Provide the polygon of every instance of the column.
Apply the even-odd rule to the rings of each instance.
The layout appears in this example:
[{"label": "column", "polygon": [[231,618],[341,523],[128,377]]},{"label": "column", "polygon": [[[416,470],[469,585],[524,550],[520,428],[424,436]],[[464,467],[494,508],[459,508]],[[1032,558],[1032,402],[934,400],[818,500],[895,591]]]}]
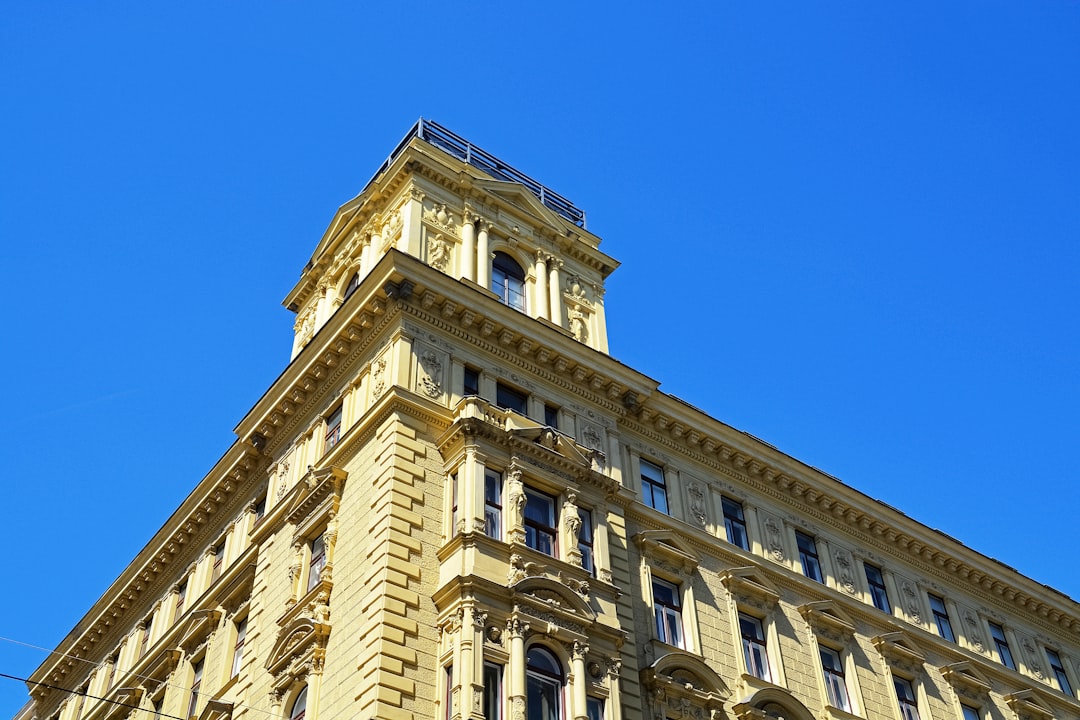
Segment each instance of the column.
[{"label": "column", "polygon": [[511,718],[524,718],[526,712],[525,689],[526,662],[524,644],[524,636],[529,626],[518,618],[512,617],[507,621],[506,630],[510,647],[510,655],[507,669],[509,677],[508,682]]},{"label": "column", "polygon": [[549,319],[548,304],[549,299],[547,261],[547,255],[542,251],[537,251],[536,260],[536,293],[535,291],[536,302],[537,318]]},{"label": "column", "polygon": [[490,289],[490,271],[491,265],[489,232],[491,223],[485,220],[480,226],[477,239],[477,267],[476,280],[477,284],[486,289]]},{"label": "column", "polygon": [[475,281],[476,248],[475,243],[475,218],[470,207],[466,206],[463,214],[462,229],[462,254],[460,266],[461,277]]},{"label": "column", "polygon": [[573,690],[572,688],[574,720],[588,720],[587,714],[585,657],[588,652],[588,647],[584,642],[574,641],[572,655],[572,666],[574,677]]},{"label": "column", "polygon": [[549,288],[550,300],[550,321],[562,327],[564,323],[562,310],[561,283],[559,269],[562,265],[562,261],[555,257],[551,257],[549,262],[551,275]]},{"label": "column", "polygon": [[608,687],[609,695],[608,700],[611,710],[609,717],[615,718],[617,720],[622,717],[621,692],[620,680],[622,665],[622,660],[618,657],[610,657],[607,662]]},{"label": "column", "polygon": [[470,641],[474,649],[471,655],[472,662],[469,667],[470,677],[469,689],[470,696],[465,699],[467,703],[467,714],[474,720],[484,720],[482,702],[484,688],[483,673],[484,660],[483,653],[483,633],[487,619],[487,614],[471,606],[471,621],[464,630],[469,633]]}]

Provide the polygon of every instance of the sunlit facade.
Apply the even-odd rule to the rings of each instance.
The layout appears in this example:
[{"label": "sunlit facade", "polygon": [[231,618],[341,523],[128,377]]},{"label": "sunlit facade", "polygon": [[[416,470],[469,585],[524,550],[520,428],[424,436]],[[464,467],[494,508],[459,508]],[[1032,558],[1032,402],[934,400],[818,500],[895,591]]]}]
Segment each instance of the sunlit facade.
[{"label": "sunlit facade", "polygon": [[290,363],[236,428],[238,439],[34,676],[25,720],[149,720],[154,716],[201,720],[525,720],[920,719],[1079,718],[1080,607],[1074,602],[659,390],[658,383],[608,356],[604,282],[617,266],[571,202],[434,123],[420,122],[358,196],[339,209],[284,303],[296,316]]}]

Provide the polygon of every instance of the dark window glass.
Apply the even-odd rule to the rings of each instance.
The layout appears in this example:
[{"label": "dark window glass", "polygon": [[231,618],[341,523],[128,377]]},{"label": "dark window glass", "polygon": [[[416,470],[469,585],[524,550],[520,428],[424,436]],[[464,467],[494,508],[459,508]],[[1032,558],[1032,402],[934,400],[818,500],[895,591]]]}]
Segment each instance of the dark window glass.
[{"label": "dark window glass", "polygon": [[766,640],[761,620],[741,612],[738,616],[744,656],[744,660],[748,673],[758,678],[771,682],[771,673],[768,660]]},{"label": "dark window glass", "polygon": [[928,597],[933,616],[940,636],[948,641],[955,642],[955,637],[944,601],[941,597],[928,593]]},{"label": "dark window glass", "polygon": [[231,677],[235,677],[239,674],[242,664],[243,654],[243,650],[246,639],[247,625],[247,620],[245,619],[236,625],[236,641],[234,645],[234,649],[231,673]]},{"label": "dark window glass", "polygon": [[803,574],[807,577],[818,582],[823,581],[818,553],[816,546],[816,542],[814,538],[800,532],[795,532]]},{"label": "dark window glass", "polygon": [[555,557],[557,552],[556,541],[556,502],[554,498],[530,488],[525,488],[526,500],[524,519],[527,546],[545,554]]},{"label": "dark window glass", "polygon": [[258,523],[265,516],[267,499],[265,495],[255,502],[254,507],[255,522]]},{"label": "dark window glass", "polygon": [[290,720],[303,720],[306,714],[307,693],[309,689],[305,686],[296,697],[290,715]]},{"label": "dark window glass", "polygon": [[905,720],[920,720],[917,703],[912,685],[908,680],[894,676],[894,686],[898,701],[901,717]]},{"label": "dark window glass", "polygon": [[474,396],[479,395],[479,386],[480,374],[478,370],[470,367],[464,367],[464,379],[463,394],[466,396]]},{"label": "dark window glass", "polygon": [[869,589],[874,607],[887,613],[891,613],[891,606],[881,569],[875,566],[868,564],[864,564],[864,567]]},{"label": "dark window glass", "polygon": [[321,534],[311,542],[310,549],[310,559],[307,589],[309,591],[313,589],[321,580],[322,574],[326,564],[326,557],[324,536]]},{"label": "dark window glass", "polygon": [[551,405],[544,404],[544,424],[554,429],[558,429],[558,408]]},{"label": "dark window glass", "polygon": [[743,509],[741,503],[726,497],[722,497],[722,504],[726,534],[729,542],[745,550],[749,549],[748,539]]},{"label": "dark window glass", "polygon": [[340,438],[342,421],[342,409],[339,405],[326,419],[326,430],[324,451],[328,451],[336,445]]},{"label": "dark window glass", "polygon": [[499,382],[496,387],[496,403],[499,407],[515,411],[523,415],[527,415],[527,396],[520,392]]},{"label": "dark window glass", "polygon": [[502,720],[502,666],[491,663],[485,663],[483,673],[484,688],[483,693],[483,706],[484,720]]},{"label": "dark window glass", "polygon": [[496,252],[493,259],[492,266],[491,289],[499,298],[501,302],[520,311],[525,312],[525,303],[524,284],[525,274],[521,267],[507,254],[500,252]]},{"label": "dark window glass", "polygon": [[223,540],[217,545],[212,550],[214,558],[213,560],[212,577],[212,581],[216,581],[220,577],[222,569],[225,549],[225,541]]},{"label": "dark window glass", "polygon": [[824,647],[819,647],[829,705],[851,713],[851,708],[846,686],[845,672],[841,658],[838,652],[830,648]]},{"label": "dark window glass", "polygon": [[1016,670],[1016,665],[1006,638],[1004,627],[990,621],[989,626],[990,632],[995,645],[999,661],[1008,668]]},{"label": "dark window glass", "polygon": [[578,548],[581,553],[582,559],[582,567],[592,575],[595,575],[594,546],[594,535],[592,517],[592,512],[580,508],[578,512],[581,523],[578,535]]},{"label": "dark window glass", "polygon": [[201,687],[203,672],[203,661],[200,660],[193,665],[193,679],[189,699],[187,714],[189,718],[194,716],[198,703],[199,692]]},{"label": "dark window glass", "polygon": [[679,588],[662,580],[654,579],[652,585],[655,619],[658,637],[663,642],[676,647],[683,648],[683,631]]},{"label": "dark window glass", "polygon": [[451,477],[451,491],[452,497],[451,520],[452,524],[451,531],[451,535],[456,535],[459,531],[460,521],[459,506],[459,485],[458,474],[454,473]]},{"label": "dark window glass", "polygon": [[533,647],[527,653],[526,694],[527,720],[561,720],[563,716],[563,674],[558,662],[550,652],[540,647]]},{"label": "dark window glass", "polygon": [[143,630],[139,655],[140,657],[145,654],[149,644],[149,640],[152,632],[152,616],[146,618],[143,625]]},{"label": "dark window glass", "polygon": [[588,720],[603,720],[604,716],[604,699],[589,696],[586,700],[586,715]]},{"label": "dark window glass", "polygon": [[981,720],[980,718],[979,711],[971,707],[966,705],[962,705],[962,710],[963,720]]},{"label": "dark window glass", "polygon": [[1046,653],[1051,669],[1055,676],[1058,686],[1062,693],[1072,696],[1073,692],[1070,683],[1059,654],[1055,651],[1047,648]]},{"label": "dark window glass", "polygon": [[640,459],[640,467],[643,501],[646,505],[666,514],[668,513],[667,490],[663,468],[646,460]]},{"label": "dark window glass", "polygon": [[485,534],[493,539],[501,540],[502,522],[501,518],[502,502],[501,498],[502,486],[502,474],[492,470],[485,470],[485,501],[484,516]]},{"label": "dark window glass", "polygon": [[352,295],[356,290],[359,287],[361,278],[359,272],[356,272],[350,279],[346,287],[345,294],[346,299]]}]

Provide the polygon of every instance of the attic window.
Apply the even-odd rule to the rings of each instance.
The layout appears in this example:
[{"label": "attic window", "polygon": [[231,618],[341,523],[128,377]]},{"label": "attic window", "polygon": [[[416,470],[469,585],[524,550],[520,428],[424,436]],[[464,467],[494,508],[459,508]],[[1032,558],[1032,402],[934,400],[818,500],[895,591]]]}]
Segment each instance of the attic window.
[{"label": "attic window", "polygon": [[350,279],[346,287],[344,294],[345,299],[349,298],[358,288],[360,284],[360,274],[358,270]]},{"label": "attic window", "polygon": [[495,252],[492,265],[491,289],[499,298],[501,302],[521,312],[525,312],[525,301],[524,288],[525,274],[520,265],[505,253]]}]

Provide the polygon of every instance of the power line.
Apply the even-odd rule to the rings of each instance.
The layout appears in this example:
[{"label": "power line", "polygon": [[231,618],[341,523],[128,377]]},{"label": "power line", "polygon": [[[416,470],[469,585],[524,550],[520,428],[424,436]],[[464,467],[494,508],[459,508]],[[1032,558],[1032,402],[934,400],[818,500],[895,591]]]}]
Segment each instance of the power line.
[{"label": "power line", "polygon": [[87,692],[80,690],[75,690],[67,689],[46,683],[15,676],[4,673],[0,673],[0,677],[32,684],[68,694],[80,695],[93,700],[103,701],[117,706],[122,707],[150,712],[154,712],[155,717],[168,718],[171,720],[188,720],[188,719],[153,711],[141,706],[121,702],[103,697],[91,695]]}]

